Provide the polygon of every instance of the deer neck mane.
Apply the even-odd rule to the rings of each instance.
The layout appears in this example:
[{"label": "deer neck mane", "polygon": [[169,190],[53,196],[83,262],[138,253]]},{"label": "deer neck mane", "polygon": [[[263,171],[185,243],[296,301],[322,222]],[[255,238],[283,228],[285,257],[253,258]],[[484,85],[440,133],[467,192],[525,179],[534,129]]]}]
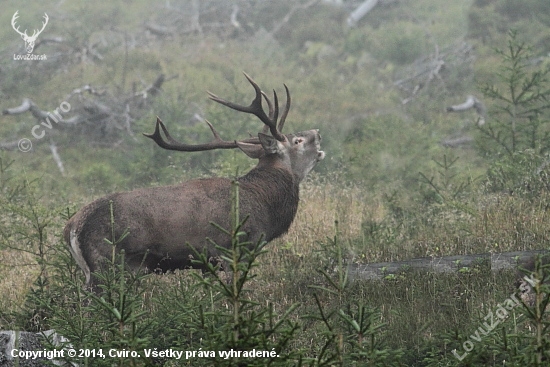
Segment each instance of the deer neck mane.
[{"label": "deer neck mane", "polygon": [[245,186],[252,185],[260,191],[265,191],[265,194],[271,196],[270,194],[284,197],[285,196],[281,191],[287,192],[287,195],[292,195],[292,192],[296,191],[296,196],[299,188],[299,182],[290,170],[282,165],[278,166],[270,166],[268,167],[259,165],[254,168],[245,175],[239,178],[238,181]]},{"label": "deer neck mane", "polygon": [[299,183],[296,179],[291,171],[282,167],[272,167],[256,167],[245,175],[238,179],[242,192],[241,198],[245,195],[250,199],[258,203],[262,203],[263,211],[260,215],[270,224],[265,227],[266,236],[265,240],[269,241],[287,232],[294,219],[297,212],[299,199]]}]

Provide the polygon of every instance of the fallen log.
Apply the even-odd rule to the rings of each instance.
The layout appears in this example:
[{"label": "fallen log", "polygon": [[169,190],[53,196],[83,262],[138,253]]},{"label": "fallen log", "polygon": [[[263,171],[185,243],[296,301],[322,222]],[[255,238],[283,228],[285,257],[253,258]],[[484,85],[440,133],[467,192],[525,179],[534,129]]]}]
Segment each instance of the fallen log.
[{"label": "fallen log", "polygon": [[518,266],[524,266],[530,262],[535,256],[540,255],[549,254],[549,250],[534,250],[532,251],[521,251],[501,253],[488,253],[468,255],[460,255],[440,257],[429,257],[419,258],[397,262],[387,262],[367,264],[350,264],[348,267],[349,278],[357,280],[380,279],[403,272],[413,270],[438,273],[453,273],[466,271],[477,264],[486,264],[492,271],[496,271],[504,269],[513,269]]}]

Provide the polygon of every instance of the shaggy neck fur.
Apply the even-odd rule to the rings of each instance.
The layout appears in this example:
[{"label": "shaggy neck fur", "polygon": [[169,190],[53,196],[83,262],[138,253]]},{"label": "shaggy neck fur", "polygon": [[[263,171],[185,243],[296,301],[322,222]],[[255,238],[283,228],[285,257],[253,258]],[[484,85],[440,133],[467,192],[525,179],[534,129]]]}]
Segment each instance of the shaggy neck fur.
[{"label": "shaggy neck fur", "polygon": [[[262,222],[266,223],[265,230],[266,242],[287,232],[296,214],[299,200],[299,183],[288,169],[281,168],[263,168],[258,166],[242,177],[238,180],[243,192],[251,193],[250,200],[258,200],[267,205],[264,208],[265,212],[259,213],[249,213],[257,218],[265,218]],[[249,203],[241,203],[246,205]]]}]

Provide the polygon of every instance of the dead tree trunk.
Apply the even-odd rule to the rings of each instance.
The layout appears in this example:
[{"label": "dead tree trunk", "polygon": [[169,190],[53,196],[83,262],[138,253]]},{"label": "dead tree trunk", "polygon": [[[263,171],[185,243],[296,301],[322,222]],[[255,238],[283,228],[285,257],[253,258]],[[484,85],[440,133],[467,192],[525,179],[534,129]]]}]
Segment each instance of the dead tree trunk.
[{"label": "dead tree trunk", "polygon": [[364,2],[350,14],[347,20],[347,22],[348,26],[353,27],[357,24],[357,22],[361,19],[369,12],[378,4],[379,0],[367,0]]}]

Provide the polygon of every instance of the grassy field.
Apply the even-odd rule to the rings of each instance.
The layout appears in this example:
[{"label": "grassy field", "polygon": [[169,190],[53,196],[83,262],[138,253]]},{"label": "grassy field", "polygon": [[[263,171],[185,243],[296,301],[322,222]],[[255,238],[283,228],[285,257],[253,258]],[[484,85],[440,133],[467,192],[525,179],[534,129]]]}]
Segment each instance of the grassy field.
[{"label": "grassy field", "polygon": [[[513,271],[492,272],[483,264],[455,274],[437,274],[418,272],[407,272],[381,280],[342,280],[348,264],[400,260],[419,256],[523,250],[537,248],[547,241],[548,226],[542,201],[538,207],[521,203],[514,197],[502,195],[472,205],[470,215],[440,210],[437,217],[429,212],[417,215],[438,220],[424,221],[415,218],[396,224],[383,198],[371,196],[354,186],[343,187],[314,175],[303,186],[300,208],[296,219],[288,234],[267,245],[265,254],[260,256],[242,298],[258,303],[257,308],[271,307],[275,315],[281,315],[298,303],[298,309],[288,316],[288,321],[300,325],[288,347],[310,357],[317,356],[327,338],[327,326],[304,315],[318,315],[320,306],[327,313],[344,310],[354,313],[359,305],[365,305],[371,313],[369,321],[378,327],[371,332],[376,351],[390,351],[387,364],[431,366],[430,360],[459,365],[451,350],[461,348],[461,342],[483,324],[484,317],[517,291],[516,284],[519,275]],[[66,267],[58,260],[69,256],[59,237],[64,221],[58,212],[52,212],[44,245],[46,266],[40,267],[41,257],[36,247],[23,248],[33,254],[7,249],[2,251],[2,270],[2,299],[0,319],[4,328],[45,329],[53,326],[59,329],[67,317],[65,313],[84,297],[76,287],[82,287],[75,266]],[[133,291],[137,295],[134,312],[144,310],[149,317],[133,321],[140,325],[160,321],[170,312],[171,317],[187,318],[192,310],[201,305],[222,312],[232,306],[216,288],[204,290],[198,286],[196,276],[204,276],[194,271],[182,271],[175,274],[150,276]],[[521,306],[514,309],[502,325],[508,333],[526,332],[529,321]],[[497,348],[502,331],[496,331],[476,347],[477,358],[502,358],[502,351],[487,352],[487,345]],[[191,337],[182,345],[167,337],[162,323],[164,338],[182,348],[198,348]],[[22,228],[29,228],[31,203],[23,208]],[[332,313],[332,327],[344,336],[348,331]],[[35,243],[38,237],[37,226],[25,234]],[[42,270],[41,280],[48,279],[47,285],[34,282],[33,291],[28,293],[32,284]],[[360,360],[381,363],[374,352]],[[352,345],[347,345],[340,351],[346,356],[354,350]],[[153,328],[146,334],[150,337],[161,331]],[[181,324],[169,325],[181,333]],[[35,299],[48,300],[47,308]],[[107,344],[110,338],[103,335],[100,339]],[[77,320],[84,315],[70,314]],[[339,351],[337,344],[327,347]]]},{"label": "grassy field", "polygon": [[[548,302],[547,268],[539,269],[535,303],[508,308],[496,328],[485,326],[487,316],[499,309],[517,290],[517,272],[490,272],[485,263],[453,274],[406,272],[377,280],[347,279],[346,270],[349,264],[398,261],[419,257],[546,249],[550,235],[548,169],[549,133],[548,5],[544,0],[528,0],[520,8],[508,0],[442,2],[435,0],[381,4],[353,29],[345,28],[345,19],[359,1],[344,1],[342,8],[320,3],[224,1],[212,0],[207,2],[179,1],[154,4],[143,1],[125,2],[31,2],[19,21],[26,27],[47,12],[51,20],[42,37],[63,36],[63,43],[45,43],[38,50],[49,55],[49,62],[17,63],[10,54],[21,52],[22,41],[8,24],[19,3],[10,0],[0,18],[0,51],[9,57],[0,59],[0,92],[2,109],[15,107],[28,97],[44,111],[53,111],[77,88],[92,84],[98,94],[74,94],[69,98],[74,113],[107,105],[114,115],[100,123],[47,129],[47,139],[36,139],[32,152],[0,151],[0,329],[45,330],[54,327],[76,346],[90,348],[208,350],[277,350],[279,358],[248,360],[249,365],[326,366],[544,366],[550,356],[545,307]],[[163,118],[175,138],[187,141],[209,141],[209,130],[196,116],[210,120],[226,140],[245,137],[260,124],[251,117],[233,113],[207,100],[206,89],[236,102],[248,101],[252,91],[241,73],[244,69],[266,90],[288,84],[294,103],[284,132],[320,128],[327,156],[302,185],[299,211],[289,232],[252,256],[250,273],[240,272],[245,288],[236,294],[225,274],[204,275],[192,270],[149,276],[126,273],[115,261],[106,274],[108,286],[101,300],[82,288],[82,277],[60,237],[67,218],[87,203],[108,193],[175,183],[192,178],[241,174],[255,164],[238,152],[177,154],[158,149],[140,134],[152,131],[156,116]],[[32,127],[39,123],[30,113],[0,116],[0,144],[30,136]],[[117,359],[118,365],[239,365],[237,360],[210,357],[179,362],[171,359]],[[449,114],[444,108],[462,102],[470,93],[483,100],[487,111],[485,125],[476,124],[477,113]],[[134,104],[127,102],[161,74],[167,76],[161,93]],[[442,144],[445,139],[471,137],[471,144],[453,148]],[[55,143],[66,171],[61,174],[48,146]],[[149,25],[164,25],[169,35],[160,36],[146,30]],[[229,21],[236,5],[240,28]],[[89,365],[112,365],[112,361],[92,360]]]}]

